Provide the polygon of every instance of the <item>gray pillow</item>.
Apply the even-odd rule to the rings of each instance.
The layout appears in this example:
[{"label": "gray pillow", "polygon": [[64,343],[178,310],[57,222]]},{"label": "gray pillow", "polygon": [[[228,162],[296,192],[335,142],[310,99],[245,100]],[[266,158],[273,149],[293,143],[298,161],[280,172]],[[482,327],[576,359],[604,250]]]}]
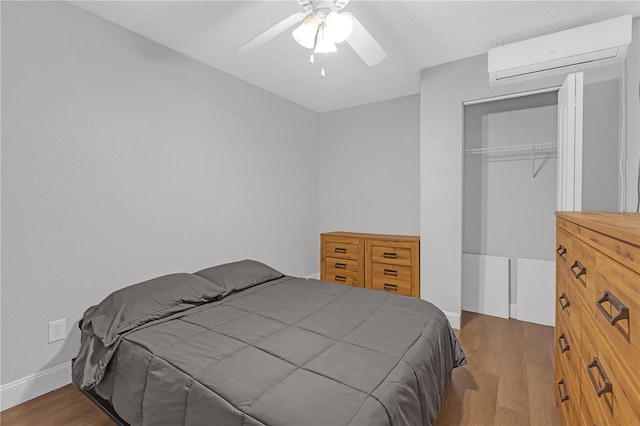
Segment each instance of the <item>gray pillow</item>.
[{"label": "gray pillow", "polygon": [[211,282],[199,276],[185,273],[178,273],[160,277],[123,288],[112,293],[99,304],[90,308],[85,312],[82,322],[82,329],[97,336],[102,342],[106,348],[116,341],[119,335],[147,322],[165,317],[172,314],[222,297],[225,290]]},{"label": "gray pillow", "polygon": [[252,260],[242,260],[205,269],[195,273],[219,286],[224,287],[226,295],[269,281],[283,277],[284,275],[278,271],[262,263]]}]

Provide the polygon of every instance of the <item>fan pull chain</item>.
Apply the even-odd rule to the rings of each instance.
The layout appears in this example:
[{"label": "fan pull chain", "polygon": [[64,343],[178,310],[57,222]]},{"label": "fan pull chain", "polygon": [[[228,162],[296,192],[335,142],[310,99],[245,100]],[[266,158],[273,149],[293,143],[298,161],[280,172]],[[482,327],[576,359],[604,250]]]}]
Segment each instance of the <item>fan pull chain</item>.
[{"label": "fan pull chain", "polygon": [[[323,27],[324,24],[322,23],[317,28],[314,40],[314,44],[312,52],[310,56],[310,62],[311,64],[315,64],[314,52],[316,48],[318,43],[318,39],[320,32]],[[324,78],[326,74],[325,75],[325,70],[324,65],[321,69],[321,77]]]}]

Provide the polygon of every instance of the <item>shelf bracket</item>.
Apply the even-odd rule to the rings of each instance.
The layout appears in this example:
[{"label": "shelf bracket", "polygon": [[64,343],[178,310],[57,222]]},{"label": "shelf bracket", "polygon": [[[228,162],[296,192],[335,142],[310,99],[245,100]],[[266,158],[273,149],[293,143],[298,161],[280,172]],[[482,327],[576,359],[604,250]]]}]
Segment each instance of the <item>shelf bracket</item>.
[{"label": "shelf bracket", "polygon": [[532,168],[532,172],[531,183],[535,183],[535,179],[537,174],[535,168],[535,148],[532,144],[531,149]]}]

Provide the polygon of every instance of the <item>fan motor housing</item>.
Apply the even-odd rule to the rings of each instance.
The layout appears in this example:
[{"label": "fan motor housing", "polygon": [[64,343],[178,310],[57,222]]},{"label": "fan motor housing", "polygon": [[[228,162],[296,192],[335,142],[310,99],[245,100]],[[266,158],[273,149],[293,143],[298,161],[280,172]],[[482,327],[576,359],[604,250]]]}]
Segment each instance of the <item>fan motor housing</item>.
[{"label": "fan motor housing", "polygon": [[340,10],[346,6],[349,2],[349,0],[297,0],[302,7],[308,11],[316,10],[321,9],[327,9],[331,11],[336,11]]}]

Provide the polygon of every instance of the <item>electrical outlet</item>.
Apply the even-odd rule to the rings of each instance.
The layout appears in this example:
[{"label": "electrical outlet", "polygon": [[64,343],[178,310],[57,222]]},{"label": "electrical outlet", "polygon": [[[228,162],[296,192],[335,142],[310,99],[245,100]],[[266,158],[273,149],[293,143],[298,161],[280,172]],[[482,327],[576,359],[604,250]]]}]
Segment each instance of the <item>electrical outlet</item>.
[{"label": "electrical outlet", "polygon": [[66,336],[66,319],[61,319],[55,321],[49,322],[49,343],[64,339]]}]

